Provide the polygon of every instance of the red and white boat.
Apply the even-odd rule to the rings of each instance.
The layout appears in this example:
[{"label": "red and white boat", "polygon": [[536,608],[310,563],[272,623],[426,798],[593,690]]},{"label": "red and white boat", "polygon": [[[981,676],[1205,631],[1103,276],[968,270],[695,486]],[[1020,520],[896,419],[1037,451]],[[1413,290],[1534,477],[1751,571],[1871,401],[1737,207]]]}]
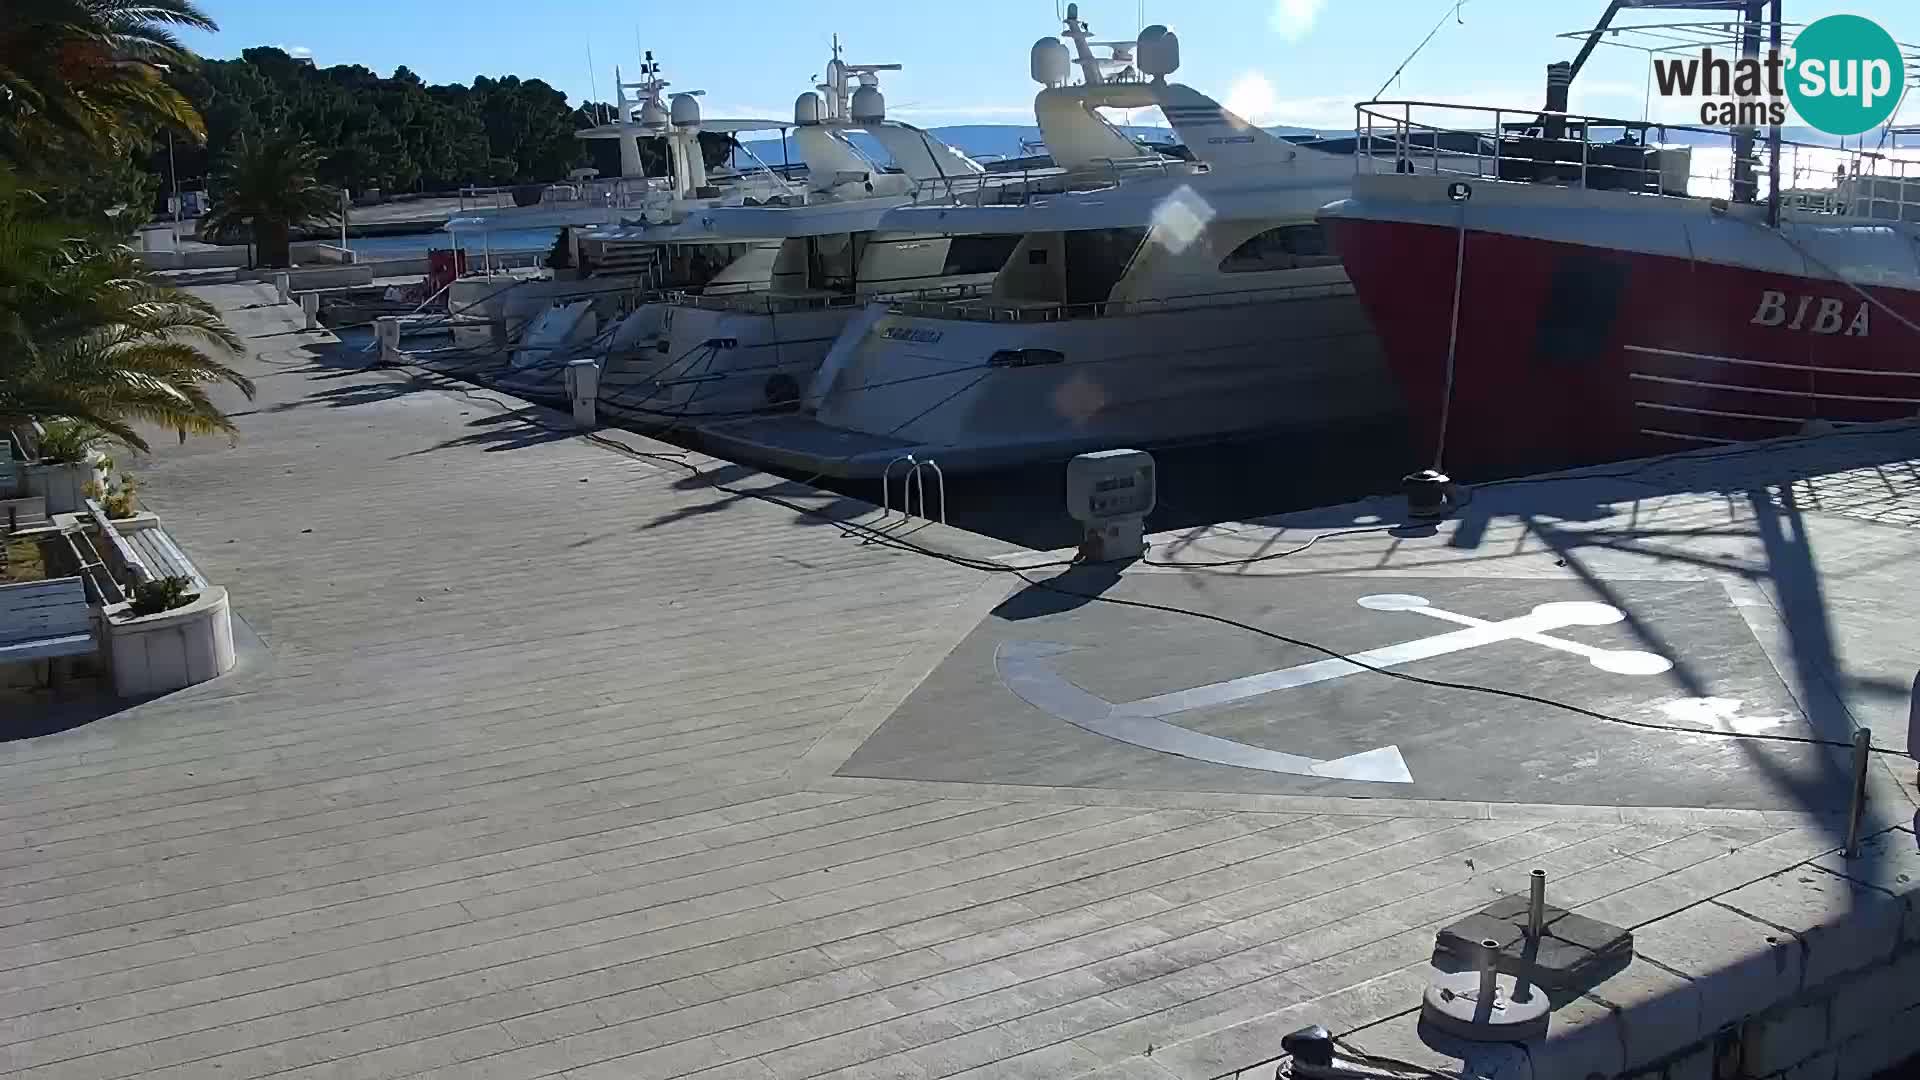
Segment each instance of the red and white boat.
[{"label": "red and white boat", "polygon": [[[1835,179],[1835,148],[1794,147],[1751,130],[1686,129],[1581,116],[1565,112],[1569,65],[1555,65],[1547,113],[1377,101],[1358,106],[1361,169],[1351,197],[1326,207],[1320,215],[1375,326],[1425,449],[1454,473],[1481,476],[1604,461],[1802,432],[1820,425],[1882,421],[1920,414],[1920,164],[1855,152],[1845,176]],[[1424,147],[1464,129],[1481,133],[1481,152],[1452,161]],[[1819,160],[1828,186],[1815,191],[1793,184],[1792,163]],[[1719,176],[1696,175],[1712,138],[1729,151]],[[1417,170],[1394,166],[1395,146],[1423,150]],[[1777,198],[1767,177],[1787,167]]]}]

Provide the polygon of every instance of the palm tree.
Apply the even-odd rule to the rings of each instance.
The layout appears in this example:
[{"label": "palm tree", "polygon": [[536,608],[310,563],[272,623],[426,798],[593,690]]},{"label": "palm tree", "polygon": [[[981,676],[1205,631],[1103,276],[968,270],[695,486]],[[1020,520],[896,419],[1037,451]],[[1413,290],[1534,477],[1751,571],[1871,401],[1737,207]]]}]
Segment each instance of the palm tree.
[{"label": "palm tree", "polygon": [[124,145],[128,137],[156,125],[174,125],[196,138],[204,138],[204,125],[194,107],[165,78],[168,69],[193,67],[197,60],[173,34],[174,27],[212,31],[218,27],[192,0],[6,0],[4,18],[0,18],[0,155],[20,163],[62,139],[75,137],[98,144]]},{"label": "palm tree", "polygon": [[27,211],[28,196],[0,185],[0,425],[25,419],[62,417],[90,424],[141,450],[148,446],[132,425],[142,421],[186,434],[233,433],[234,423],[209,398],[207,386],[223,382],[252,398],[252,381],[222,362],[245,347],[210,303],[149,279],[126,252],[100,248]]},{"label": "palm tree", "polygon": [[249,218],[259,264],[275,267],[288,265],[291,228],[298,226],[325,224],[338,219],[338,190],[321,183],[316,176],[322,154],[296,131],[280,130],[255,139],[242,132],[235,147],[226,157],[216,184],[216,205],[201,223],[201,234],[217,241],[234,238]]}]

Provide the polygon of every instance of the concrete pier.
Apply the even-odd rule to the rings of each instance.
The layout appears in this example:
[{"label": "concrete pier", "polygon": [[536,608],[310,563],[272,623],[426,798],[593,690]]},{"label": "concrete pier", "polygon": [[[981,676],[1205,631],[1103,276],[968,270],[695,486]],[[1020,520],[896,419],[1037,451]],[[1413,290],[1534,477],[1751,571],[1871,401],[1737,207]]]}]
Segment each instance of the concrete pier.
[{"label": "concrete pier", "polygon": [[[892,532],[957,563],[846,532],[879,510],[624,432],[577,433],[566,414],[415,370],[368,370],[261,283],[203,289],[253,342],[258,402],[231,401],[243,437],[164,446],[138,468],[146,495],[265,647],[226,678],[0,751],[0,1073],[51,1080],[251,1078],[1086,1077],[1133,1080],[1271,1077],[1286,1033],[1318,1022],[1361,1051],[1446,1071],[1508,1077],[1711,1076],[1860,1078],[1920,1049],[1920,868],[1911,759],[1874,757],[1863,854],[1846,860],[1847,751],[1758,734],[1904,748],[1915,655],[1909,602],[1920,558],[1920,429],[1898,426],[1479,489],[1455,519],[1410,530],[1388,500],[1155,537],[1148,566],[1063,568],[1043,554],[920,522]],[[1438,930],[1502,897],[1526,895],[1533,868],[1549,871],[1548,903],[1634,932],[1634,962],[1556,1003],[1546,1038],[1520,1048],[1454,1045],[1416,1024]],[[1323,649],[1421,680],[1345,670]],[[1208,760],[1229,742],[1260,768]]]}]

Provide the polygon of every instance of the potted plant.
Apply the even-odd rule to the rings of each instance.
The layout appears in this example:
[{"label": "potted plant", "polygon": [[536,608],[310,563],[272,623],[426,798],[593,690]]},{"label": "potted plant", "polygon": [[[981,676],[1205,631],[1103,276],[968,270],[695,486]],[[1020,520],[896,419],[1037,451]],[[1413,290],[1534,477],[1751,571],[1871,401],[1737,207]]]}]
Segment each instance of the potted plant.
[{"label": "potted plant", "polygon": [[157,614],[186,606],[198,598],[198,593],[192,591],[192,583],[187,577],[172,576],[138,583],[133,588],[130,603],[131,614],[136,617]]},{"label": "potted plant", "polygon": [[91,486],[104,491],[106,471],[112,465],[100,449],[112,439],[105,432],[84,423],[69,420],[48,422],[37,442],[38,460],[26,469],[29,493],[44,497],[48,514],[81,512]]},{"label": "potted plant", "polygon": [[105,485],[89,482],[82,491],[87,498],[98,500],[107,518],[118,521],[132,518],[139,513],[137,494],[138,490],[138,480],[132,473],[122,471],[116,483],[109,481]]}]

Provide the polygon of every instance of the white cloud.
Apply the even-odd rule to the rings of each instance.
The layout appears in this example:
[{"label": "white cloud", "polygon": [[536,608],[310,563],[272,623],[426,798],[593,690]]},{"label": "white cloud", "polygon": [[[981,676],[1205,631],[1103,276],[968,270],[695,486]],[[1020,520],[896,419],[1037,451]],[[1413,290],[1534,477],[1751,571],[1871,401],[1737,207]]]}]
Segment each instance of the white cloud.
[{"label": "white cloud", "polygon": [[284,49],[292,58],[302,58],[311,59],[313,54],[311,48],[301,45],[296,45]]},{"label": "white cloud", "polygon": [[1269,23],[1273,30],[1289,41],[1299,40],[1310,32],[1326,0],[1274,0],[1274,6],[1269,17]]}]

